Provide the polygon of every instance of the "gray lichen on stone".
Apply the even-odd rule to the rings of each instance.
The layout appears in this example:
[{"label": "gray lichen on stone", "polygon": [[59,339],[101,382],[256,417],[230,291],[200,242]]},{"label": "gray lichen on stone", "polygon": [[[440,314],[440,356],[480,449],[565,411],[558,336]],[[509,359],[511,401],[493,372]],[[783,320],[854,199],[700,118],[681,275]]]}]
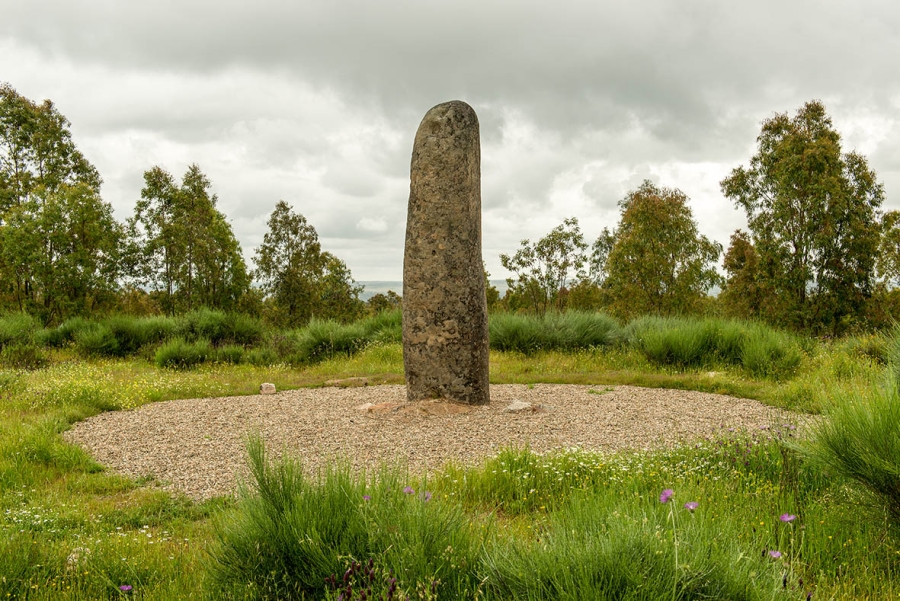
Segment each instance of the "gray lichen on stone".
[{"label": "gray lichen on stone", "polygon": [[424,117],[416,134],[411,162],[410,189],[404,261],[403,294],[403,348],[408,400],[443,399],[471,404],[489,403],[488,360],[488,326],[481,244],[480,137],[477,115],[469,105],[459,100],[434,106]]}]

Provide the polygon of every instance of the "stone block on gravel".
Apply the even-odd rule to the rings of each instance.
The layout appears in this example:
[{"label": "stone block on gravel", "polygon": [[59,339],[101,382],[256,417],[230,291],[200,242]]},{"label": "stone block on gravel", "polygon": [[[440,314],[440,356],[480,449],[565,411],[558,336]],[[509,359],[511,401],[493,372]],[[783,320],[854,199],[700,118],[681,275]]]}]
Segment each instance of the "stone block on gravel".
[{"label": "stone block on gravel", "polygon": [[541,404],[532,404],[532,403],[519,400],[515,400],[505,408],[505,411],[511,413],[537,413],[546,411],[545,407]]},{"label": "stone block on gravel", "polygon": [[260,386],[260,394],[276,394],[276,388],[273,383],[262,383]]}]

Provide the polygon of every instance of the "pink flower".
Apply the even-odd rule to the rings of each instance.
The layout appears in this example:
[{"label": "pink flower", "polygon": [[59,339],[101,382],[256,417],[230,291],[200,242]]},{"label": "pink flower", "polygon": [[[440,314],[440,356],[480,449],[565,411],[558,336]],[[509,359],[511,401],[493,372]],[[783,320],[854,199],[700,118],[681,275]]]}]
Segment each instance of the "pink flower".
[{"label": "pink flower", "polygon": [[696,508],[697,510],[698,504],[699,506],[698,502],[691,501],[693,502],[688,502],[684,504],[684,508],[688,509],[692,514]]},{"label": "pink flower", "polygon": [[780,521],[785,522],[791,522],[796,519],[797,516],[792,514],[786,513],[784,513],[779,517]]},{"label": "pink flower", "polygon": [[668,502],[670,498],[675,492],[671,489],[664,489],[661,494],[659,498],[660,502],[664,504]]},{"label": "pink flower", "polygon": [[776,559],[780,558],[783,554],[779,551],[775,550],[770,550],[768,553],[770,557]]},{"label": "pink flower", "polygon": [[415,493],[414,489],[410,486],[406,486],[403,490],[404,493],[410,495]]}]

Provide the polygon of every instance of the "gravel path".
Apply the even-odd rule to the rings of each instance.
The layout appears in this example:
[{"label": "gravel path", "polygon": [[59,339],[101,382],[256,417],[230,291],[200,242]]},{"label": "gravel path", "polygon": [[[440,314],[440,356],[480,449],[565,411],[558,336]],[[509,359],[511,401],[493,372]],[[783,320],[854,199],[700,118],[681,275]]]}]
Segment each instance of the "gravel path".
[{"label": "gravel path", "polygon": [[[350,458],[356,467],[377,466],[379,462],[406,459],[413,472],[438,468],[449,460],[474,465],[504,446],[527,446],[539,452],[568,447],[603,450],[652,448],[686,441],[732,427],[749,429],[798,421],[798,416],[749,400],[700,392],[620,386],[540,385],[491,385],[491,405],[469,408],[434,402],[405,404],[405,386],[299,389],[267,395],[180,400],[148,404],[131,411],[106,412],[76,424],[63,436],[89,451],[98,461],[114,471],[136,477],[151,476],[161,487],[199,499],[234,493],[237,478],[245,474],[243,441],[248,433],[260,432],[271,450],[284,449],[301,458],[305,469],[311,472],[331,457]],[[544,411],[507,412],[508,405],[517,400],[543,406]],[[364,410],[359,407],[366,403],[387,404]]]}]

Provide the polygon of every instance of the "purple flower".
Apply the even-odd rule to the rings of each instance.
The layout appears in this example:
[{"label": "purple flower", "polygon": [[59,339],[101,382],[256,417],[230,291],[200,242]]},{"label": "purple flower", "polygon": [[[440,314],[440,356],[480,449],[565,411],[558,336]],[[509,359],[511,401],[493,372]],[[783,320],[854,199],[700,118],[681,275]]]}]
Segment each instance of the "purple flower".
[{"label": "purple flower", "polygon": [[684,504],[684,508],[689,510],[692,514],[697,507],[698,507],[699,503],[697,502],[691,501],[693,502],[688,502]]},{"label": "purple flower", "polygon": [[369,501],[371,500],[371,496],[369,495],[363,495],[363,497],[362,497],[364,501]]},{"label": "purple flower", "polygon": [[770,550],[768,553],[770,557],[776,559],[780,558],[783,554],[779,551],[775,550]]},{"label": "purple flower", "polygon": [[430,501],[432,497],[432,493],[429,491],[425,491],[424,495],[423,496],[424,502],[426,502]]},{"label": "purple flower", "polygon": [[786,513],[784,513],[779,517],[780,521],[785,522],[791,522],[796,519],[797,516],[792,514]]},{"label": "purple flower", "polygon": [[410,495],[415,493],[414,489],[410,486],[406,486],[403,490],[404,493]]},{"label": "purple flower", "polygon": [[122,592],[129,593],[132,591],[133,587],[130,585],[124,584],[126,585],[121,585],[118,587]]},{"label": "purple flower", "polygon": [[670,498],[675,492],[671,489],[664,489],[661,494],[659,498],[660,502],[664,504],[668,502]]}]

